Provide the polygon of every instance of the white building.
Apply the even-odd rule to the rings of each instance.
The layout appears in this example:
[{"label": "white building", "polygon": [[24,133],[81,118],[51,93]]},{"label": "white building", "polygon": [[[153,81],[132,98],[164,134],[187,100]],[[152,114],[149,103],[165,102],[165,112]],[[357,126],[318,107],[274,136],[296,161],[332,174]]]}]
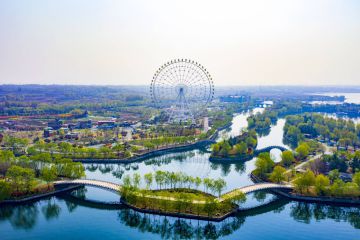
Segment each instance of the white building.
[{"label": "white building", "polygon": [[209,128],[209,124],[208,117],[204,117],[203,122],[203,127],[204,129],[203,130],[205,133],[208,132]]}]

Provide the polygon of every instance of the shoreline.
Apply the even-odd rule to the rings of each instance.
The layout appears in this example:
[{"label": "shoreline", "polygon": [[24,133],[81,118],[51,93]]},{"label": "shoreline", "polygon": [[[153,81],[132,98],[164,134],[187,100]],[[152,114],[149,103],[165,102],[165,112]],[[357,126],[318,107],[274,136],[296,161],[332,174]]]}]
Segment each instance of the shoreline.
[{"label": "shoreline", "polygon": [[[314,197],[316,196],[306,196],[302,195],[294,194],[290,192],[286,192],[282,190],[270,190],[276,194],[289,199],[297,201],[313,203],[320,203],[336,205],[351,206],[360,206],[360,198],[355,199],[353,198],[342,198],[336,197],[320,196]],[[251,173],[250,176],[251,180],[255,183],[257,183],[264,182],[258,178]]]},{"label": "shoreline", "polygon": [[133,210],[138,212],[152,214],[156,215],[174,217],[190,219],[201,220],[219,222],[229,217],[238,212],[238,208],[236,208],[229,212],[221,216],[205,216],[190,214],[185,213],[165,212],[157,210],[149,209],[144,209],[133,206],[128,203],[121,198],[120,201],[123,205]]},{"label": "shoreline", "polygon": [[53,191],[36,195],[30,196],[20,199],[12,199],[4,200],[0,202],[0,207],[3,205],[14,205],[28,203],[30,202],[34,202],[47,197],[51,197],[61,193],[74,190],[79,188],[83,186],[80,185],[76,185],[74,186],[69,186],[65,188],[57,189],[56,189]]},{"label": "shoreline", "polygon": [[95,164],[104,163],[131,163],[144,160],[148,158],[159,156],[170,153],[173,153],[186,150],[190,150],[194,149],[198,147],[204,147],[211,144],[215,142],[214,140],[208,140],[203,140],[193,143],[186,145],[177,146],[169,148],[153,150],[140,155],[127,158],[119,159],[92,159],[88,158],[82,159],[71,159],[75,162],[88,163],[97,163]]}]

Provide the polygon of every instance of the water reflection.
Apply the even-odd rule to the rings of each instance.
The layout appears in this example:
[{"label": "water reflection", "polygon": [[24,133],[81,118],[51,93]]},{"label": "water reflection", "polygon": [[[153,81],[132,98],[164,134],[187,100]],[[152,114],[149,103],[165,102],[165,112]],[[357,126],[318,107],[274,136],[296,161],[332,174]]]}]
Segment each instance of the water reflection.
[{"label": "water reflection", "polygon": [[[346,222],[355,229],[360,229],[360,208],[354,207],[343,207],[319,204],[296,202],[289,202],[283,199],[279,199],[271,204],[251,210],[241,212],[220,222],[213,222],[185,219],[140,213],[124,207],[115,207],[107,204],[90,202],[84,196],[84,191],[80,190],[70,195],[63,195],[59,197],[54,197],[34,203],[17,206],[4,206],[0,207],[0,226],[7,222],[15,231],[20,230],[24,230],[28,232],[35,228],[41,228],[44,224],[43,219],[47,222],[53,222],[57,225],[62,223],[61,219],[72,219],[68,217],[74,214],[75,209],[81,208],[81,213],[86,213],[86,217],[95,218],[99,211],[107,210],[116,213],[117,218],[105,218],[104,222],[99,222],[100,226],[105,227],[109,224],[120,224],[131,229],[136,229],[142,233],[150,233],[155,234],[164,239],[216,239],[232,235],[236,232],[241,231],[242,227],[245,226],[256,229],[252,222],[246,220],[259,216],[258,220],[267,219],[266,224],[271,224],[267,221],[274,218],[283,219],[290,224],[291,218],[295,222],[308,225],[318,222],[324,221],[329,224],[328,220],[333,220],[335,223],[340,222]],[[263,199],[265,195],[257,194],[255,198]],[[7,230],[7,235],[12,231]]]},{"label": "water reflection", "polygon": [[215,239],[232,234],[234,231],[238,230],[245,221],[245,217],[239,215],[223,221],[220,223],[209,222],[194,220],[189,220],[165,217],[162,217],[139,213],[129,209],[124,209],[118,213],[118,217],[119,221],[127,226],[138,229],[142,232],[149,232],[159,234],[162,239]]},{"label": "water reflection", "polygon": [[290,216],[295,220],[303,223],[310,224],[312,220],[321,221],[319,220],[332,219],[338,222],[342,221],[349,222],[355,229],[360,229],[360,207],[341,207],[333,205],[315,204],[306,203],[302,202],[294,202],[291,208]]}]

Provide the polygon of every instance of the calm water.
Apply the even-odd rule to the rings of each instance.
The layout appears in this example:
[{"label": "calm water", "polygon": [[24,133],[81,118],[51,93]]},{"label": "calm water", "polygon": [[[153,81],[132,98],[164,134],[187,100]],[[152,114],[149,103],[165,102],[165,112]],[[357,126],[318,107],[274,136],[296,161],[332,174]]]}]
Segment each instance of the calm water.
[{"label": "calm water", "polygon": [[[360,209],[301,203],[297,202],[289,202],[279,199],[269,206],[242,213],[218,223],[214,223],[203,221],[188,220],[137,213],[128,209],[113,209],[102,204],[89,203],[89,200],[108,202],[119,201],[119,195],[91,187],[88,187],[73,193],[74,197],[68,195],[42,200],[32,204],[15,207],[0,208],[0,239],[100,239],[187,239],[214,239],[218,238],[234,239],[327,239],[336,237],[336,239],[360,239]],[[125,164],[100,164],[86,165],[87,178],[99,179],[116,182],[121,182],[121,178],[126,174],[137,172],[141,174],[158,170],[181,171],[193,176],[218,178],[222,176],[227,182],[227,191],[238,187],[253,184],[247,175],[254,169],[254,159],[244,163],[230,164],[213,164],[208,161],[209,151],[197,149],[180,153],[166,155],[150,159],[139,163]],[[266,136],[259,137],[258,147],[262,148],[271,145],[280,145],[285,146],[282,141],[282,130],[285,123],[284,119],[279,119],[276,125],[272,126],[270,133]],[[272,193],[259,192],[249,195],[244,207],[254,206],[272,201],[277,198]],[[232,128],[223,132],[220,138],[238,135],[240,131],[246,124],[246,118],[249,113],[235,115]],[[272,154],[279,161],[279,152],[274,150]]]},{"label": "calm water", "polygon": [[[351,103],[360,104],[360,93],[343,93],[335,92],[337,93],[332,92],[329,92],[325,93],[319,93],[318,95],[328,96],[332,97],[337,96],[344,96],[345,98],[345,103]],[[342,102],[332,101],[314,101],[313,103],[321,104],[322,103],[336,104],[340,104]]]}]

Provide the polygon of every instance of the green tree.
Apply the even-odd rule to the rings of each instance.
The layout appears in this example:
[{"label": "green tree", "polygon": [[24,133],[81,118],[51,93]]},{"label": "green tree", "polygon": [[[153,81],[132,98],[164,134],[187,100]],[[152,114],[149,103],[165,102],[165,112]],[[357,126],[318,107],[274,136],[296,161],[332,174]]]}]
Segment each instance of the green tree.
[{"label": "green tree", "polygon": [[284,174],[286,171],[286,169],[280,166],[275,166],[274,170],[273,171],[270,175],[269,179],[273,182],[279,183],[285,180],[285,176]]},{"label": "green tree", "polygon": [[57,177],[57,170],[55,166],[50,166],[52,167],[44,167],[41,171],[41,175],[40,173],[41,179],[42,179],[47,182],[48,188],[50,187],[49,182],[54,181]]},{"label": "green tree", "polygon": [[220,197],[222,191],[222,189],[223,191],[226,186],[226,181],[223,179],[220,178],[214,181],[214,190],[218,193],[218,197]]},{"label": "green tree", "polygon": [[286,167],[289,167],[295,160],[294,156],[292,151],[288,150],[286,150],[282,152],[281,157],[282,161],[281,159],[281,164]]},{"label": "green tree", "polygon": [[339,170],[337,169],[330,171],[328,175],[328,176],[331,181],[331,182],[335,182],[335,180],[339,179],[340,175]]},{"label": "green tree", "polygon": [[0,202],[4,200],[9,198],[11,195],[11,187],[10,183],[6,182],[7,181],[0,180]]},{"label": "green tree", "polygon": [[328,177],[321,174],[320,174],[316,176],[315,181],[315,189],[317,194],[320,195],[327,195],[329,192],[330,183],[330,179]]},{"label": "green tree", "polygon": [[314,174],[311,170],[307,170],[305,173],[301,174],[299,174],[295,180],[293,182],[295,189],[295,190],[301,192],[299,193],[303,193],[305,189],[308,193],[310,187],[314,185],[315,183],[315,176]]},{"label": "green tree", "polygon": [[135,189],[138,189],[139,186],[141,181],[141,177],[139,173],[135,173],[133,176],[133,185]]},{"label": "green tree", "polygon": [[150,189],[150,187],[153,181],[153,177],[152,173],[148,173],[144,175],[144,177],[146,184],[147,189]]},{"label": "green tree", "polygon": [[262,178],[265,178],[267,174],[271,172],[273,167],[275,163],[274,162],[271,158],[269,153],[260,153],[257,158],[256,162],[255,163],[256,168],[255,171],[256,175],[257,175]]},{"label": "green tree", "polygon": [[297,153],[300,159],[305,159],[309,154],[310,148],[308,144],[304,142],[305,143],[301,143],[295,150]]},{"label": "green tree", "polygon": [[352,181],[353,183],[357,184],[357,185],[359,188],[360,190],[360,172],[355,172],[357,173],[353,174]]}]

